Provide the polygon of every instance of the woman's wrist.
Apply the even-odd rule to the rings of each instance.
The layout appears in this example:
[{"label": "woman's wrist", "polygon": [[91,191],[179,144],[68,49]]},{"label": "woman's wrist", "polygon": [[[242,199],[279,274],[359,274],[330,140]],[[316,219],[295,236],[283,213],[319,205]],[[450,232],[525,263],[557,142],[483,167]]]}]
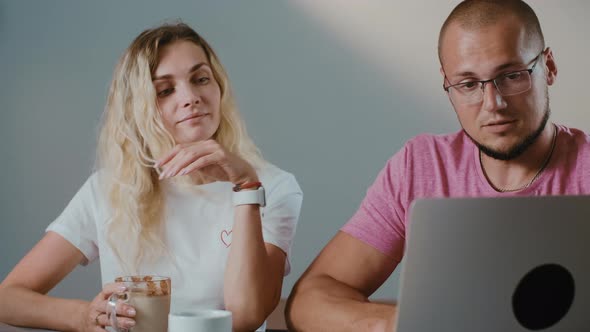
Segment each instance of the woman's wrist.
[{"label": "woman's wrist", "polygon": [[[239,187],[244,188],[248,187],[254,184],[260,183],[260,181],[257,175],[257,174],[254,173],[238,180],[239,181],[234,182],[234,185]],[[255,185],[253,189],[258,189]]]}]

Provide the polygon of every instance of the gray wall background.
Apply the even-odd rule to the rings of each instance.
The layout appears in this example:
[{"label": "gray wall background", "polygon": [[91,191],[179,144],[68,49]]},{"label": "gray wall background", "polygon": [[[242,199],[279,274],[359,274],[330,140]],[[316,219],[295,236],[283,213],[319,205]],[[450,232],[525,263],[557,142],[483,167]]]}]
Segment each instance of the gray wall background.
[{"label": "gray wall background", "polygon": [[[268,160],[295,174],[305,193],[304,203],[293,251],[292,272],[284,281],[283,296],[287,296],[295,282],[321,249],[356,210],[366,190],[386,161],[408,139],[422,132],[443,133],[459,129],[453,110],[442,90],[436,54],[436,41],[439,27],[457,1],[416,0],[411,2],[394,0],[350,1],[323,0],[281,1],[98,1],[0,1],[0,221],[0,278],[4,278],[23,255],[43,236],[46,225],[56,218],[91,172],[98,126],[113,68],[120,54],[139,32],[166,20],[181,18],[206,37],[216,50],[227,69],[250,132]],[[531,4],[540,17],[548,45],[554,49],[559,69],[557,84],[550,90],[554,121],[590,131],[586,81],[590,74],[587,56],[590,52],[588,40],[590,3],[583,0],[534,0]],[[100,288],[99,265],[94,264],[86,268],[78,268],[51,293],[58,296],[92,298]],[[373,297],[393,299],[397,297],[398,270]]]}]

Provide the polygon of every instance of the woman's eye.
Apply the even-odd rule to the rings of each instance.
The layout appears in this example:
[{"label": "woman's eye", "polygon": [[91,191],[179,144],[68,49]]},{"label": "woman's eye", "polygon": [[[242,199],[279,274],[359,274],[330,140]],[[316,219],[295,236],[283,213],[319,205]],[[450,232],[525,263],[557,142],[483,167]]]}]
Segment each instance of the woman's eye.
[{"label": "woman's eye", "polygon": [[205,84],[209,83],[209,77],[205,76],[202,76],[197,78],[197,82],[199,82],[201,84]]},{"label": "woman's eye", "polygon": [[173,88],[169,88],[161,90],[157,93],[158,98],[159,97],[164,97],[169,95],[173,92]]}]

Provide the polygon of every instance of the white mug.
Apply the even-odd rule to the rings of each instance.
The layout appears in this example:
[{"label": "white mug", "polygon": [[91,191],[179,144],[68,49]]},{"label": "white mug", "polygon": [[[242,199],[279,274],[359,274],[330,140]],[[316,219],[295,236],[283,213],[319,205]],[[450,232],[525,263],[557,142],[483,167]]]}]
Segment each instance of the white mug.
[{"label": "white mug", "polygon": [[184,312],[170,312],[168,319],[168,332],[232,332],[232,315],[230,311],[222,310],[205,310],[196,310]]}]

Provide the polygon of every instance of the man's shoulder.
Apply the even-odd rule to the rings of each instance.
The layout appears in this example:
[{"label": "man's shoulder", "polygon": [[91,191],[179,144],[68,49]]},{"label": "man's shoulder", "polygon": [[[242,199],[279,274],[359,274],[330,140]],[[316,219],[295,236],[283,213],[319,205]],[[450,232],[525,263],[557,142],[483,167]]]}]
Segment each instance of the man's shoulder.
[{"label": "man's shoulder", "polygon": [[452,145],[463,142],[467,138],[464,132],[461,130],[453,133],[437,134],[423,133],[413,137],[407,141],[405,145],[408,146],[436,145]]},{"label": "man's shoulder", "polygon": [[466,134],[462,130],[453,133],[443,134],[422,134],[415,136],[407,141],[402,149],[403,153],[408,156],[422,156],[435,154],[437,155],[456,154],[461,152],[468,147],[472,147],[472,143]]},{"label": "man's shoulder", "polygon": [[569,140],[572,140],[574,144],[590,145],[590,135],[586,132],[580,129],[566,126],[560,124],[556,124],[557,130],[558,128],[558,133],[559,137],[564,137]]},{"label": "man's shoulder", "polygon": [[590,135],[582,130],[565,126],[563,125],[555,124],[558,130],[555,153],[560,161],[559,165],[565,167],[568,165],[575,165],[576,168],[586,168],[590,163]]},{"label": "man's shoulder", "polygon": [[422,172],[432,172],[436,167],[440,170],[449,168],[458,167],[473,159],[473,152],[475,147],[468,136],[462,131],[446,134],[420,134],[408,140],[400,150],[389,159],[386,167],[392,172],[396,172],[400,169],[406,169],[410,168]]}]

